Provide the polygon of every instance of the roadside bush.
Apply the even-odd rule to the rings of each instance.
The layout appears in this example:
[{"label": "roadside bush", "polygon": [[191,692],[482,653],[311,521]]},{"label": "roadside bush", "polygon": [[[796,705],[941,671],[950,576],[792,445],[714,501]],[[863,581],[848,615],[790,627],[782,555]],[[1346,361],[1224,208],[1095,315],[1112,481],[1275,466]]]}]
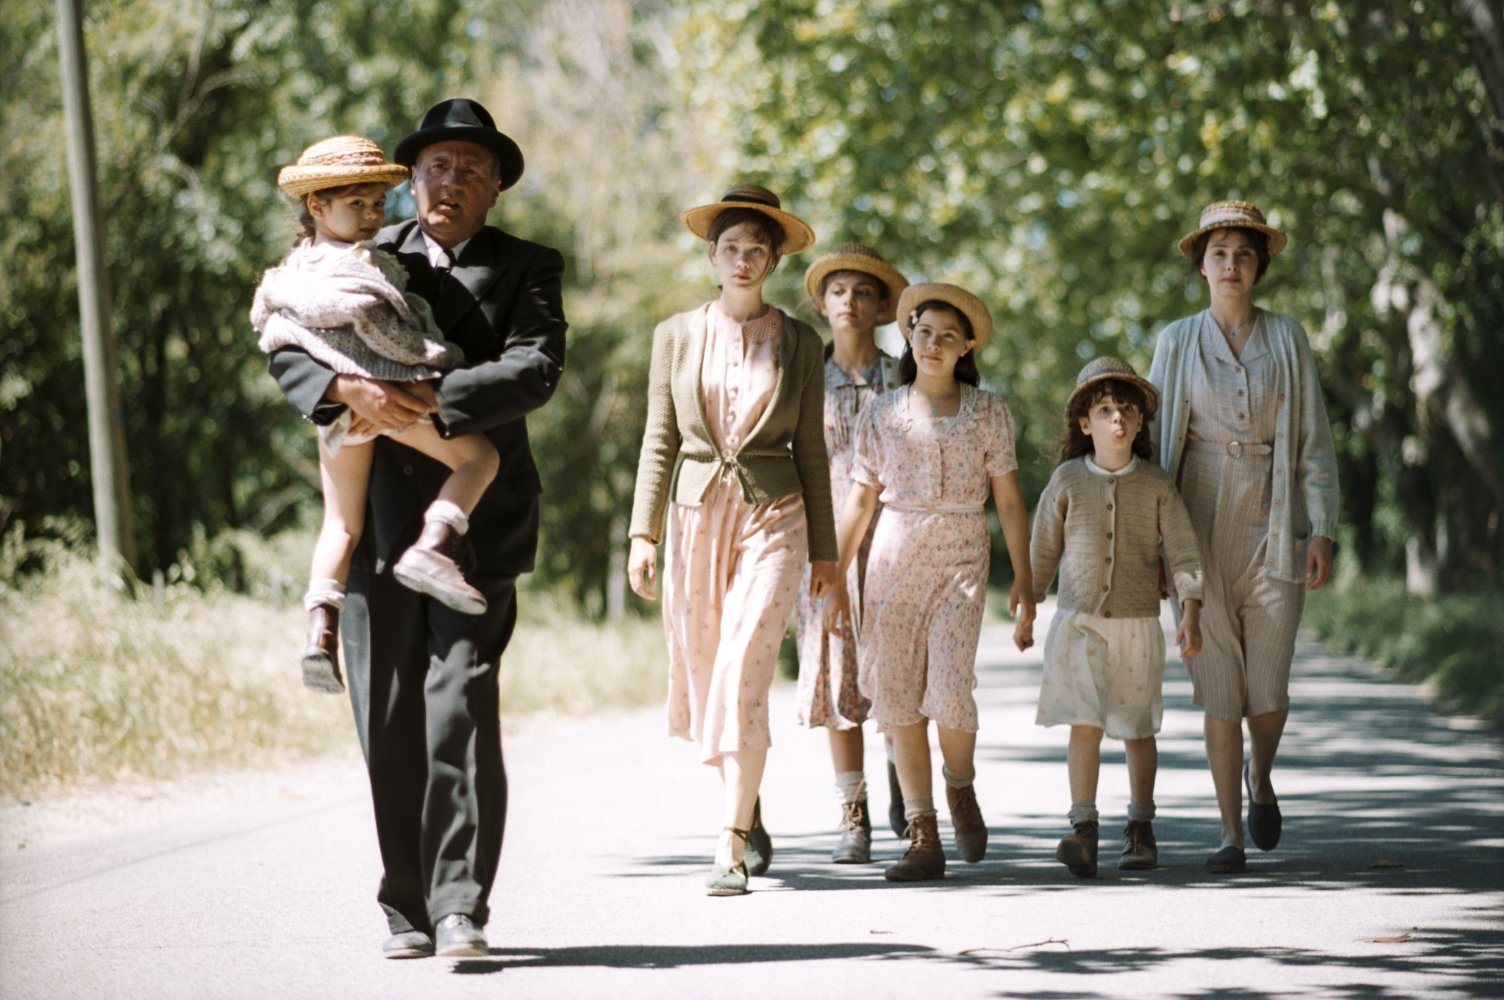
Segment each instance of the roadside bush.
[{"label": "roadside bush", "polygon": [[1400,580],[1370,578],[1353,580],[1310,594],[1303,622],[1326,644],[1377,662],[1410,682],[1426,684],[1448,708],[1483,718],[1504,729],[1504,614],[1504,588],[1495,587],[1439,597],[1420,598],[1408,593]]}]

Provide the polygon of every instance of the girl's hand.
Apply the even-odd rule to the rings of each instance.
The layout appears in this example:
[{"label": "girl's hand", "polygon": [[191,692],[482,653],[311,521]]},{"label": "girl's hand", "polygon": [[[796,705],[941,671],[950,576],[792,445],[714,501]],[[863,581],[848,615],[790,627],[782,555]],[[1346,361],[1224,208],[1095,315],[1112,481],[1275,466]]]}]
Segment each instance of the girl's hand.
[{"label": "girl's hand", "polygon": [[1031,648],[1034,643],[1032,625],[1032,621],[1026,624],[1020,620],[1015,626],[1014,635],[1014,641],[1017,648],[1021,652]]},{"label": "girl's hand", "polygon": [[657,600],[657,582],[656,565],[657,559],[656,546],[645,537],[633,536],[630,541],[628,564],[629,583],[634,593],[647,600]]},{"label": "girl's hand", "polygon": [[1332,573],[1334,559],[1334,552],[1332,538],[1317,535],[1312,538],[1309,545],[1306,570],[1308,590],[1316,590],[1328,583]]},{"label": "girl's hand", "polygon": [[840,633],[851,619],[851,609],[849,592],[844,580],[838,578],[834,586],[825,599],[824,629],[827,633],[836,634]]},{"label": "girl's hand", "polygon": [[1202,602],[1189,598],[1183,605],[1181,621],[1176,633],[1175,639],[1182,659],[1194,658],[1202,649],[1202,637],[1199,625],[1199,614]]},{"label": "girl's hand", "polygon": [[837,574],[837,562],[830,560],[812,562],[810,575],[809,592],[811,597],[818,600],[826,596],[835,587]]}]

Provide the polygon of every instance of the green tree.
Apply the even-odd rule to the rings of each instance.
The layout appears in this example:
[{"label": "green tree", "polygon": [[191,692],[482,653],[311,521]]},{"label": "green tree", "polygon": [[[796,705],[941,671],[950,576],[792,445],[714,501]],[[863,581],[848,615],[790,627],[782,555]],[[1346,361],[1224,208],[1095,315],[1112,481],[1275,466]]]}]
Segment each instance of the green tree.
[{"label": "green tree", "polygon": [[736,83],[711,89],[722,117],[739,124],[747,166],[783,175],[797,202],[814,207],[833,239],[866,238],[916,274],[972,284],[994,308],[1003,334],[983,367],[1023,419],[1026,450],[1039,458],[1024,471],[1036,486],[1046,473],[1063,396],[1084,358],[1118,352],[1145,366],[1157,328],[1203,305],[1204,290],[1171,249],[1207,201],[1241,196],[1261,203],[1294,240],[1267,278],[1262,300],[1305,321],[1318,347],[1339,436],[1351,542],[1364,568],[1407,567],[1416,590],[1497,578],[1504,563],[1504,467],[1499,459],[1504,400],[1494,388],[1504,370],[1504,155],[1504,21],[1494,6],[1462,0],[1382,0],[1373,4],[1230,2],[1064,2],[749,0],[736,4],[697,3],[685,29],[702,61],[691,71]]}]

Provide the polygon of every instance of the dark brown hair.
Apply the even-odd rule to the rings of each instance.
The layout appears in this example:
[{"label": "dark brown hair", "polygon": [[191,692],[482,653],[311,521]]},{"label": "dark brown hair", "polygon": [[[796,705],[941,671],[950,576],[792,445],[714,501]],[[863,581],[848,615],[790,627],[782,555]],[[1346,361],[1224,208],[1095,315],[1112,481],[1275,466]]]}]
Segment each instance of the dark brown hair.
[{"label": "dark brown hair", "polygon": [[[971,321],[960,309],[945,301],[934,299],[922,302],[911,311],[908,322],[910,330],[917,324],[919,316],[930,309],[947,311],[958,317],[960,327],[968,343],[974,346],[975,338]],[[980,375],[975,359],[976,353],[974,348],[958,359],[954,371],[955,380],[979,387]],[[913,383],[918,376],[911,341],[906,344],[899,363],[900,384],[907,385]]]},{"label": "dark brown hair", "polygon": [[741,224],[748,224],[765,240],[770,250],[770,265],[766,274],[761,277],[764,281],[772,275],[781,259],[779,251],[785,240],[785,232],[781,224],[769,216],[753,209],[734,207],[720,212],[714,218],[708,228],[706,237],[713,250],[721,236],[730,229]]},{"label": "dark brown hair", "polygon": [[1140,428],[1132,443],[1133,454],[1146,460],[1153,457],[1153,449],[1149,429],[1148,400],[1142,388],[1127,380],[1106,379],[1092,385],[1087,390],[1076,395],[1068,407],[1065,415],[1066,431],[1062,442],[1058,464],[1086,455],[1092,454],[1094,450],[1091,438],[1080,429],[1080,419],[1087,416],[1092,408],[1104,399],[1135,405],[1143,419]]},{"label": "dark brown hair", "polygon": [[344,185],[321,189],[310,192],[299,199],[297,219],[299,229],[292,240],[295,247],[305,242],[312,242],[316,237],[317,233],[315,221],[308,207],[309,198],[317,198],[324,203],[351,192],[371,182]]}]

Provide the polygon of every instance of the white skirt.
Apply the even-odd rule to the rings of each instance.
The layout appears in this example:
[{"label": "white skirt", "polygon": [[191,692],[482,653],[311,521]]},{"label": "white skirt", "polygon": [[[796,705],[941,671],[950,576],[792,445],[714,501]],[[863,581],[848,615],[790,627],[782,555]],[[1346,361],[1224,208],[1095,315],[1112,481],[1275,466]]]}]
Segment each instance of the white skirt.
[{"label": "white skirt", "polygon": [[1077,611],[1057,610],[1044,645],[1044,668],[1036,724],[1047,726],[1062,724],[1091,726],[1104,729],[1107,736],[1124,740],[1143,739],[1159,732],[1163,714],[1162,683],[1165,664],[1165,640],[1158,617],[1107,618]]}]

